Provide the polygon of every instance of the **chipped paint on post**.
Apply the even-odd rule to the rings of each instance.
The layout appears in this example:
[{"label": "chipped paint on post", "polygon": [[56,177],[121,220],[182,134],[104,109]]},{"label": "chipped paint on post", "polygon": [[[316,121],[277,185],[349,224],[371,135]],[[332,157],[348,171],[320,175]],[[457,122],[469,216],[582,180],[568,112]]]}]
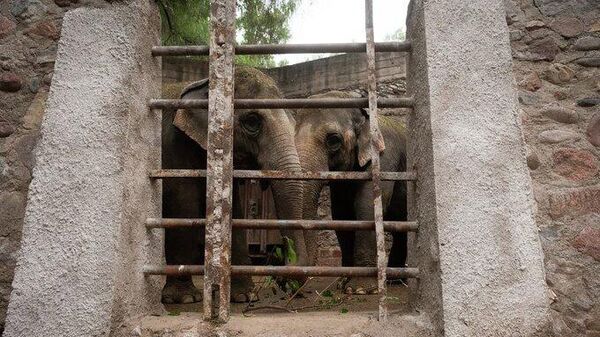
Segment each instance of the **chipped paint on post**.
[{"label": "chipped paint on post", "polygon": [[382,202],[380,160],[379,154],[382,142],[378,122],[377,99],[377,86],[375,56],[375,49],[373,23],[373,7],[372,0],[365,0],[365,17],[367,62],[368,84],[369,112],[369,123],[371,139],[371,165],[373,193],[375,230],[376,234],[378,291],[380,295],[379,304],[379,313],[378,317],[380,321],[385,321],[387,317],[386,288],[386,273],[387,261],[385,245],[385,234],[383,222],[383,211]]},{"label": "chipped paint on post", "polygon": [[204,319],[225,322],[229,318],[231,250],[232,187],[233,179],[233,125],[234,67],[233,63],[235,31],[235,0],[211,0],[211,26],[209,66],[209,94],[208,107],[209,113],[207,163],[207,213],[205,247],[204,308]]}]

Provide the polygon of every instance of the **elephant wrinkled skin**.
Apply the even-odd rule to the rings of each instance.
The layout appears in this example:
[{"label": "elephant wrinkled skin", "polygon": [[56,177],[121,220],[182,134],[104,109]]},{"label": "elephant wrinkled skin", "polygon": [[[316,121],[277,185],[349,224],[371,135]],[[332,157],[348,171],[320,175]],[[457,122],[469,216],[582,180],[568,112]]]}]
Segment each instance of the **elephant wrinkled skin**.
[{"label": "elephant wrinkled skin", "polygon": [[[281,109],[246,109],[234,111],[234,168],[296,171],[300,170],[299,160],[294,143],[293,125],[287,112]],[[163,111],[163,153],[162,164],[164,169],[206,169],[206,156],[208,111],[201,109]],[[163,218],[205,218],[206,202],[206,179],[172,178],[163,180]],[[170,265],[187,264],[204,264],[204,229],[192,228],[166,229],[165,238],[166,263]],[[235,75],[235,98],[280,98],[281,94],[272,79],[256,69],[237,67]],[[275,181],[271,183],[277,216],[281,219],[300,219],[302,215],[302,183],[297,181]],[[194,286],[190,276],[168,277],[162,297],[164,303],[188,303],[202,300],[202,292]],[[232,265],[250,264],[245,232],[241,230],[232,230]],[[254,298],[252,291],[253,285],[250,277],[232,278],[232,301],[246,301]],[[204,80],[189,84],[181,93],[182,99],[206,99],[208,95],[208,81]],[[290,238],[295,242],[299,265],[306,263],[306,252],[303,231],[282,231],[282,235]],[[241,211],[238,184],[234,182],[233,205],[233,218],[241,218]],[[164,92],[171,98],[175,98],[173,85],[165,85]]]},{"label": "elephant wrinkled skin", "polygon": [[[368,171],[370,163],[370,139],[368,113],[361,109],[344,109],[310,110],[298,110],[296,117],[296,133],[295,138],[302,169],[309,171]],[[368,181],[330,181],[332,216],[334,220],[373,220],[372,182]],[[377,139],[377,145],[381,150],[381,171],[405,171],[406,131],[402,122],[396,117],[380,116],[379,121],[382,138]],[[342,252],[342,265],[347,266],[376,266],[376,243],[374,231],[337,231],[336,233]],[[404,182],[381,181],[384,212],[384,220],[406,220],[406,188]],[[320,181],[307,181],[304,186],[303,215],[305,219],[316,219],[319,194],[325,183]],[[389,266],[404,266],[406,255],[406,233],[393,233],[392,247],[389,259]],[[350,98],[350,94],[337,91],[333,91],[314,96],[310,98]]]}]

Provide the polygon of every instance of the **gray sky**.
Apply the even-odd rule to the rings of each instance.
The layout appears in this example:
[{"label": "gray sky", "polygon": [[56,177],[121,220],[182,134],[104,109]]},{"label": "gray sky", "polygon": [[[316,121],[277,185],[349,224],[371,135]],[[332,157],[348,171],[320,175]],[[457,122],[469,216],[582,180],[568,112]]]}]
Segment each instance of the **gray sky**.
[{"label": "gray sky", "polygon": [[[364,0],[302,0],[301,4],[290,21],[291,38],[287,43],[315,43],[338,42],[365,42],[364,17]],[[405,30],[406,13],[409,0],[374,0],[374,29],[376,41],[383,41],[386,35],[391,34],[401,27]],[[290,64],[301,62],[318,57],[318,55],[308,54],[292,54],[290,55],[276,55],[274,59],[278,62],[286,58]]]}]

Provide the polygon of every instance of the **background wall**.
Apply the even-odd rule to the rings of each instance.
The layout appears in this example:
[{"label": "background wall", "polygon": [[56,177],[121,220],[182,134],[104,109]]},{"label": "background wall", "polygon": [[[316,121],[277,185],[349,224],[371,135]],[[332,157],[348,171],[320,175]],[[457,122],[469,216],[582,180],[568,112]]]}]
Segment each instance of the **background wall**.
[{"label": "background wall", "polygon": [[[555,335],[600,337],[600,252],[600,180],[599,176],[600,140],[600,3],[596,0],[505,0],[514,61],[514,71],[518,89],[524,135],[529,151],[528,159],[538,208],[537,220],[546,260],[547,281],[554,293],[553,310]],[[0,332],[2,330],[16,256],[19,246],[27,192],[34,163],[32,152],[38,138],[47,92],[52,76],[57,40],[60,36],[61,20],[65,11],[81,6],[107,6],[109,2],[97,0],[9,0],[0,2]],[[332,89],[342,89],[364,94],[364,55],[339,55],[330,58],[268,70],[289,96],[299,97]],[[379,72],[383,80],[378,89],[382,96],[398,96],[404,94],[404,58],[402,54],[383,53],[378,56]],[[164,60],[164,82],[199,79],[206,75],[206,65],[181,60]],[[325,239],[322,244],[332,249],[324,251],[323,261],[334,265],[338,259],[331,240]],[[402,114],[402,109],[383,112]]]},{"label": "background wall", "polygon": [[506,0],[507,20],[513,52],[514,70],[519,89],[519,98],[524,135],[529,149],[528,163],[534,184],[534,193],[538,208],[537,221],[544,251],[547,279],[555,297],[552,309],[555,333],[559,336],[600,336],[600,223],[600,181],[598,171],[600,148],[600,31],[600,2],[595,0],[562,1],[554,0]]}]

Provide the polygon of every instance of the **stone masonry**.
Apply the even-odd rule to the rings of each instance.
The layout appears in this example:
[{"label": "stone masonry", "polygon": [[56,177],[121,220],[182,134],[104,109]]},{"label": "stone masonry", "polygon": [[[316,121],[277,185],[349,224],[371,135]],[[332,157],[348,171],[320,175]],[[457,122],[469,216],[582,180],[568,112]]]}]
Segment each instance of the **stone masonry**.
[{"label": "stone masonry", "polygon": [[600,232],[600,31],[600,2],[593,0],[571,1],[541,0],[506,0],[505,4],[513,55],[513,66],[519,92],[520,116],[528,149],[527,160],[533,182],[534,195],[538,208],[536,219],[545,256],[546,280],[552,291],[551,311],[554,334],[558,336],[600,336]]}]

